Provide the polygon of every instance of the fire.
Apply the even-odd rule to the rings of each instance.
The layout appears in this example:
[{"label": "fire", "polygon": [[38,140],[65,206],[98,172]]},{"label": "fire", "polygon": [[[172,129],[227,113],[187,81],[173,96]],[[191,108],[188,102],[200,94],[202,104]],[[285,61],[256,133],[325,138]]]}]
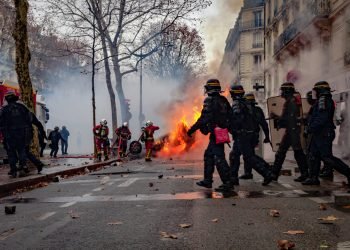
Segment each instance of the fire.
[{"label": "fire", "polygon": [[182,103],[181,106],[177,106],[173,116],[169,118],[170,129],[170,133],[162,137],[156,142],[155,147],[156,150],[159,151],[158,156],[165,157],[171,157],[176,155],[180,155],[186,152],[189,152],[193,148],[198,146],[202,141],[197,139],[201,136],[198,133],[194,134],[190,138],[187,134],[188,129],[197,121],[201,114],[203,98],[197,98],[192,102]]}]

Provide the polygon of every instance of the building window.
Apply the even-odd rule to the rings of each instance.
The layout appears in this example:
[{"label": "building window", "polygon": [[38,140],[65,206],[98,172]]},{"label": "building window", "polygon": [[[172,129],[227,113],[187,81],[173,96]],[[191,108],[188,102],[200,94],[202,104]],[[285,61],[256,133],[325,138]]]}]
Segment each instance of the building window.
[{"label": "building window", "polygon": [[262,55],[260,54],[256,54],[258,55],[254,55],[254,71],[261,71],[262,69]]},{"label": "building window", "polygon": [[262,27],[262,11],[258,11],[254,12],[254,21],[255,27]]},{"label": "building window", "polygon": [[254,33],[253,34],[253,43],[252,47],[255,48],[262,48],[263,46],[263,33],[261,32],[256,32]]}]

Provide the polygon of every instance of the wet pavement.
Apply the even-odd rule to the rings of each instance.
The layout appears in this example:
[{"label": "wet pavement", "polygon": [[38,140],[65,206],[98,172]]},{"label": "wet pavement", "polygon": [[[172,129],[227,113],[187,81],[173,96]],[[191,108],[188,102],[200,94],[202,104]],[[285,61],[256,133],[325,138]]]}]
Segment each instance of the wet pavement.
[{"label": "wet pavement", "polygon": [[[202,162],[194,160],[157,160],[151,163],[136,160],[88,174],[60,180],[45,187],[0,199],[0,249],[179,249],[277,249],[277,240],[286,239],[296,242],[296,249],[318,249],[326,244],[329,249],[343,249],[338,247],[346,245],[349,240],[350,220],[350,209],[345,207],[335,207],[333,194],[347,191],[342,184],[345,179],[337,174],[333,182],[323,180],[320,187],[306,187],[293,181],[295,164],[287,161],[284,167],[292,170],[292,176],[281,176],[278,183],[273,183],[265,187],[261,185],[263,179],[255,172],[253,180],[241,181],[239,186],[232,192],[222,193],[196,186],[195,182],[202,178]],[[3,212],[6,205],[16,205],[16,214],[6,216]],[[281,216],[277,218],[269,216],[270,209],[277,209]],[[304,234],[292,235],[284,233],[290,230],[302,230]],[[333,215],[336,219],[325,223],[319,219]],[[214,188],[221,184],[217,175],[214,176]],[[175,235],[176,239],[164,238],[164,232]],[[319,210],[319,203],[325,204],[326,210]],[[182,228],[179,224],[190,224],[189,228]]]}]

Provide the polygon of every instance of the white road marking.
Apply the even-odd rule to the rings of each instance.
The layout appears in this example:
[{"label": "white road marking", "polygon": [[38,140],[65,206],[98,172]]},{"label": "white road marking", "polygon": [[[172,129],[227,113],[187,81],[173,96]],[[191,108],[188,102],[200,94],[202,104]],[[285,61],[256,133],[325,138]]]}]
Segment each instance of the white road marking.
[{"label": "white road marking", "polygon": [[60,206],[62,208],[69,207],[74,205],[78,202],[69,202],[67,203],[66,203]]},{"label": "white road marking", "polygon": [[48,212],[44,214],[37,219],[41,221],[45,220],[50,217],[54,215],[55,214],[57,213],[55,212]]},{"label": "white road marking", "polygon": [[280,184],[286,188],[290,189],[294,188],[291,184],[283,183]]},{"label": "white road marking", "polygon": [[92,194],[93,193],[88,193],[81,196],[84,197],[91,196]]},{"label": "white road marking", "polygon": [[108,182],[107,185],[110,186],[114,184],[114,182]]},{"label": "white road marking", "polygon": [[99,187],[92,190],[94,192],[102,191],[103,189],[103,187]]},{"label": "white road marking", "polygon": [[294,193],[299,194],[307,194],[307,193],[301,190],[293,190]]},{"label": "white road marking", "polygon": [[328,201],[323,198],[316,197],[313,197],[309,198],[309,199],[317,203],[332,203],[332,200],[328,200]]},{"label": "white road marking", "polygon": [[126,187],[130,186],[130,185],[140,179],[138,178],[131,178],[126,181],[118,185],[118,187]]}]

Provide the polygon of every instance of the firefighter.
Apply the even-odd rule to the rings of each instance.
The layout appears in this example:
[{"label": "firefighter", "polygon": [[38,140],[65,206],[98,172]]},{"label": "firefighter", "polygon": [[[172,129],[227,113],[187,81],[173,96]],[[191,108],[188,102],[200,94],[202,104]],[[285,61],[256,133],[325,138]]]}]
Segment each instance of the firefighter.
[{"label": "firefighter", "polygon": [[320,81],[315,84],[313,90],[317,99],[312,109],[312,113],[309,119],[307,132],[311,139],[308,151],[309,168],[310,178],[301,183],[304,185],[319,185],[320,183],[318,178],[320,170],[320,162],[321,160],[348,178],[348,185],[350,185],[350,167],[332,154],[332,144],[335,137],[335,126],[333,120],[335,109],[334,101],[333,101],[330,87],[327,81]]},{"label": "firefighter", "polygon": [[233,150],[230,152],[230,156],[231,178],[234,183],[238,184],[239,157],[241,153],[245,163],[251,167],[264,177],[262,185],[267,186],[272,180],[272,175],[269,169],[269,164],[263,159],[255,154],[255,150],[254,149],[257,143],[256,132],[259,126],[252,108],[251,110],[247,101],[244,98],[244,89],[241,85],[233,84],[230,89],[230,93],[233,101],[232,108],[231,130],[234,140]]},{"label": "firefighter", "polygon": [[230,126],[231,110],[230,105],[225,96],[220,95],[221,87],[219,80],[215,79],[209,79],[205,85],[205,93],[208,95],[204,101],[204,103],[200,118],[196,122],[188,131],[187,133],[190,137],[198,128],[204,135],[210,134],[209,139],[209,144],[204,154],[204,179],[196,183],[197,185],[208,188],[212,188],[213,176],[214,169],[216,165],[222,184],[215,190],[219,191],[229,191],[233,189],[233,186],[230,181],[229,170],[228,164],[225,158],[224,143],[217,143],[214,129],[217,126],[221,128],[229,128]]},{"label": "firefighter", "polygon": [[131,133],[128,127],[128,123],[126,122],[124,122],[122,126],[116,129],[115,134],[116,132],[117,137],[118,149],[120,158],[121,157],[126,157],[127,145],[128,140],[132,139],[131,138]]},{"label": "firefighter", "polygon": [[[308,149],[309,145],[311,139],[307,132],[308,128],[308,123],[310,118],[312,114],[313,107],[314,103],[315,105],[316,99],[313,99],[312,95],[312,91],[308,91],[306,95],[307,101],[311,107],[306,118],[306,122],[305,123],[306,125],[304,129],[304,136],[306,139],[307,143],[307,147]],[[333,179],[333,168],[325,162],[322,163],[324,163],[324,167],[323,168],[320,172],[319,177]]]},{"label": "firefighter", "polygon": [[[23,103],[19,102],[19,97],[12,91],[8,91],[5,95],[5,100],[7,101],[7,105],[0,110],[0,129],[4,136],[10,167],[9,175],[13,177],[17,177],[17,171],[20,171],[19,176],[23,176],[30,171],[29,170],[26,164],[27,159],[26,150],[28,150],[33,137],[33,131],[32,124],[36,126],[46,139],[46,135],[42,125],[35,116]],[[37,165],[38,173],[40,173],[42,169],[42,165]],[[16,167],[17,159],[19,162],[19,168]]]},{"label": "firefighter", "polygon": [[278,177],[286,156],[289,147],[293,147],[292,148],[294,152],[294,157],[297,163],[301,175],[293,181],[300,182],[305,181],[308,177],[308,169],[307,160],[302,148],[301,141],[302,109],[302,105],[300,96],[296,95],[294,84],[290,82],[287,82],[282,84],[280,89],[281,93],[281,97],[285,99],[285,102],[283,108],[282,115],[278,116],[275,114],[271,114],[271,118],[275,119],[277,123],[277,127],[286,129],[281,141],[278,149],[275,155],[275,160],[272,167],[273,177],[274,180],[277,181]]},{"label": "firefighter", "polygon": [[154,126],[152,121],[147,121],[145,125],[147,125],[146,126],[142,128],[143,133],[142,134],[141,140],[144,142],[145,142],[146,152],[145,161],[148,162],[152,161],[151,156],[152,158],[152,152],[154,141],[154,133],[156,130],[160,130],[158,126]]},{"label": "firefighter", "polygon": [[98,161],[101,161],[102,156],[102,152],[104,155],[104,159],[105,161],[108,160],[109,146],[109,139],[108,137],[109,133],[109,129],[107,125],[107,120],[105,119],[101,119],[100,124],[94,127],[93,131],[95,138],[96,147],[97,151],[97,157]]},{"label": "firefighter", "polygon": [[[260,132],[260,128],[262,129],[265,136],[265,137],[263,141],[265,143],[270,143],[269,129],[263,110],[258,106],[253,93],[249,93],[244,96],[244,98],[247,103],[247,107],[252,111],[253,117],[255,117],[256,123],[257,121],[258,126],[256,126],[255,137],[255,144],[253,141],[252,146],[255,148],[259,143]],[[244,162],[244,174],[239,177],[239,179],[251,179],[253,178],[251,166]]]},{"label": "firefighter", "polygon": [[59,142],[64,140],[59,130],[59,127],[57,126],[55,126],[53,131],[50,132],[48,139],[51,141],[50,146],[51,150],[50,155],[50,157],[55,157],[56,159],[59,148]]}]

